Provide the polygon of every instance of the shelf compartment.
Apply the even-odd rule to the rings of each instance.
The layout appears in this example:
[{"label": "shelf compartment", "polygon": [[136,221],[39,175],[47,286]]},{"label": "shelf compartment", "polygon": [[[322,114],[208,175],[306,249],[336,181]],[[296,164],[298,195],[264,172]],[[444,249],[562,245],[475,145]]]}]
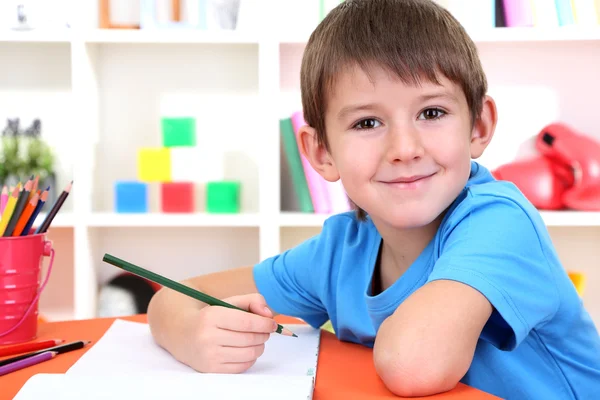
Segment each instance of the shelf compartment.
[{"label": "shelf compartment", "polygon": [[139,214],[103,213],[92,213],[87,223],[91,227],[258,227],[260,219],[259,214],[212,214],[204,213],[182,214],[151,213]]}]

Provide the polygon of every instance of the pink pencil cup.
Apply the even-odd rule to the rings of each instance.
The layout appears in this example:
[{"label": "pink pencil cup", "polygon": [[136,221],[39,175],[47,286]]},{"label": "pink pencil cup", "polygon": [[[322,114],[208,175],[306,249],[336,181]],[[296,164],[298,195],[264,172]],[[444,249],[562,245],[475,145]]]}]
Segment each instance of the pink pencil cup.
[{"label": "pink pencil cup", "polygon": [[[55,254],[51,241],[46,240],[45,234],[32,234],[26,236],[6,237],[0,237],[0,345],[22,343],[37,338],[38,318],[38,300],[49,278]],[[40,273],[44,256],[50,256],[50,262],[44,282],[40,285]]]}]

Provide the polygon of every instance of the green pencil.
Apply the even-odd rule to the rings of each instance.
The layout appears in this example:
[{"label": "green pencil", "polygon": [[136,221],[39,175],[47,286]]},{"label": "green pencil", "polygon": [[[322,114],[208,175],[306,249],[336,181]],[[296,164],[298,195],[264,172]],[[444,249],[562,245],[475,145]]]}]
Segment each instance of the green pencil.
[{"label": "green pencil", "polygon": [[[192,288],[135,265],[123,260],[109,254],[104,254],[103,261],[159,284],[212,306],[220,306],[247,312],[250,312],[243,309],[213,297],[198,291]],[[289,336],[297,337],[298,336],[280,324],[278,324],[277,333]]]}]

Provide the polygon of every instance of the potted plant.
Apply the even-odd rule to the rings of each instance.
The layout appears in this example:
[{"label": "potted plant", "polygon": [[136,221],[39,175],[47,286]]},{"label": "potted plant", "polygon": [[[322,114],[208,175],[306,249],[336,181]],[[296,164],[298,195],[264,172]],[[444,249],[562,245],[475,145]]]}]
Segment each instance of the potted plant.
[{"label": "potted plant", "polygon": [[0,183],[9,187],[17,184],[22,170],[22,162],[20,153],[19,138],[18,136],[6,135],[2,135],[1,142],[0,163],[2,167],[0,171]]},{"label": "potted plant", "polygon": [[41,124],[38,119],[34,120],[31,126],[24,130],[19,129],[19,119],[8,120],[7,127],[3,130],[0,145],[0,185],[14,186],[19,182],[23,182],[33,175],[39,177],[38,189],[42,190],[49,186],[51,187],[47,203],[52,204],[57,192],[55,170],[55,157],[51,148],[41,137]]}]

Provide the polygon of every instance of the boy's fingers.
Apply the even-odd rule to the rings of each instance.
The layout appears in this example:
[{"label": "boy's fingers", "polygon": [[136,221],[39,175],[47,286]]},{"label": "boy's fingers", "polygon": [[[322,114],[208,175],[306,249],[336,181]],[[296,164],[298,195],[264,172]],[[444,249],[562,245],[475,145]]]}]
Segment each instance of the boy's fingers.
[{"label": "boy's fingers", "polygon": [[273,315],[265,315],[264,309],[267,305],[265,300],[263,296],[258,293],[253,293],[253,294],[237,296],[230,297],[224,300],[229,303],[245,310],[248,310],[256,313],[257,311],[260,315],[264,315],[269,317]]},{"label": "boy's fingers", "polygon": [[228,308],[224,308],[220,313],[220,317],[216,322],[216,327],[223,329],[240,332],[273,333],[277,328],[277,324],[273,319],[250,313]]},{"label": "boy's fingers", "polygon": [[[244,372],[248,369],[255,364],[256,360],[250,362],[236,363],[229,363],[219,364],[214,372],[218,373],[235,374]],[[208,371],[211,372],[213,371]]]},{"label": "boy's fingers", "polygon": [[259,302],[251,302],[249,306],[249,311],[255,314],[257,314],[268,318],[272,318],[273,314],[269,308],[267,307],[265,303]]},{"label": "boy's fingers", "polygon": [[223,363],[242,363],[253,362],[259,358],[264,352],[265,347],[264,344],[259,345],[246,347],[235,347],[219,346],[218,353],[219,359],[223,360]]},{"label": "boy's fingers", "polygon": [[217,329],[216,332],[217,337],[216,339],[216,343],[223,346],[234,347],[246,347],[264,344],[270,337],[269,333],[241,332],[223,329]]}]

